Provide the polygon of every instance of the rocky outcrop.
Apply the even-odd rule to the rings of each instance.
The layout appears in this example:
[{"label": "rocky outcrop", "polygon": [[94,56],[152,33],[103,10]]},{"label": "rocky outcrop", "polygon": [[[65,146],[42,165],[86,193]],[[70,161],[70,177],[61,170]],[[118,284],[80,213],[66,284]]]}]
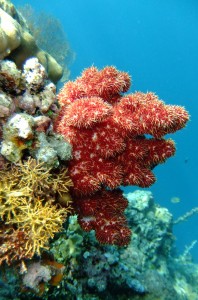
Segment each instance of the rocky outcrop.
[{"label": "rocky outcrop", "polygon": [[36,42],[33,36],[28,29],[26,22],[22,16],[17,11],[13,4],[8,0],[0,0],[0,59],[6,58],[14,61],[17,67],[21,69],[24,63],[28,58],[33,57],[37,57],[39,61],[44,67],[48,75],[49,79],[55,83],[62,77],[63,72],[62,68],[52,56],[38,47]]}]

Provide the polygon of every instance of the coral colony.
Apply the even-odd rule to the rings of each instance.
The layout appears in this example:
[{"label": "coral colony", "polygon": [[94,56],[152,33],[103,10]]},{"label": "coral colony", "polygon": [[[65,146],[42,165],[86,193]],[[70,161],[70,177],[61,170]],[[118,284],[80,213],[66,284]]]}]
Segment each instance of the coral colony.
[{"label": "coral colony", "polygon": [[184,127],[189,117],[185,109],[179,106],[166,105],[152,93],[145,93],[124,94],[130,88],[130,78],[128,74],[119,71],[114,67],[107,67],[100,71],[93,67],[87,69],[74,82],[70,81],[66,83],[56,99],[53,84],[46,82],[46,74],[44,69],[34,57],[26,62],[22,72],[18,70],[13,62],[2,61],[0,70],[1,88],[1,126],[2,130],[1,153],[0,211],[1,223],[0,240],[1,244],[0,253],[0,262],[6,261],[9,265],[15,261],[30,258],[35,254],[40,255],[43,248],[48,248],[49,239],[54,237],[55,233],[61,230],[68,214],[77,214],[80,226],[86,231],[95,230],[98,241],[103,244],[128,245],[131,235],[124,212],[128,202],[119,188],[120,185],[136,185],[142,187],[148,187],[156,181],[152,170],[155,166],[163,162],[175,153],[174,141],[162,138],[165,134],[174,132]]},{"label": "coral colony", "polygon": [[118,71],[115,67],[107,67],[99,71],[95,66],[83,71],[82,76],[73,81],[67,82],[59,94],[58,99],[61,106],[59,114],[55,122],[55,131],[63,135],[72,146],[73,157],[68,163],[68,171],[73,184],[71,191],[74,209],[78,216],[79,225],[86,231],[95,230],[98,241],[102,243],[116,244],[120,246],[129,244],[130,232],[123,212],[127,206],[127,202],[118,187],[121,186],[134,185],[142,187],[148,187],[156,181],[152,169],[156,166],[175,154],[175,145],[171,139],[163,139],[164,135],[174,132],[184,127],[189,118],[188,114],[183,107],[172,105],[167,105],[154,94],[137,92],[133,94],[124,94],[130,88],[130,78],[127,73]]},{"label": "coral colony", "polygon": [[9,265],[14,262],[32,258],[34,254],[41,255],[41,249],[48,248],[49,239],[54,237],[54,234],[62,230],[62,226],[67,216],[72,210],[69,188],[72,184],[71,180],[68,175],[68,171],[66,166],[60,164],[61,160],[65,161],[71,158],[71,145],[67,142],[61,136],[54,133],[52,124],[55,116],[58,110],[58,104],[56,100],[55,85],[47,81],[47,75],[43,66],[39,63],[37,58],[31,58],[24,63],[23,71],[18,70],[14,62],[4,60],[0,62],[0,88],[1,92],[0,99],[1,116],[0,121],[1,144],[0,167],[0,263],[5,262]]}]

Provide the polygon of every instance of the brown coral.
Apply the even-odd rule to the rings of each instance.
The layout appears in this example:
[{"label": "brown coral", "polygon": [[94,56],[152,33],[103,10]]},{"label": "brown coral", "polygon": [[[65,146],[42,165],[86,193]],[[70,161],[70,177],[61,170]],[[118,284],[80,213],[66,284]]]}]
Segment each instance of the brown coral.
[{"label": "brown coral", "polygon": [[21,259],[27,258],[31,258],[32,257],[32,253],[27,254],[24,250],[24,246],[28,240],[29,238],[27,233],[18,229],[16,230],[10,225],[6,225],[1,222],[0,227],[0,266],[4,260],[5,261],[9,264],[14,261],[18,261]]}]

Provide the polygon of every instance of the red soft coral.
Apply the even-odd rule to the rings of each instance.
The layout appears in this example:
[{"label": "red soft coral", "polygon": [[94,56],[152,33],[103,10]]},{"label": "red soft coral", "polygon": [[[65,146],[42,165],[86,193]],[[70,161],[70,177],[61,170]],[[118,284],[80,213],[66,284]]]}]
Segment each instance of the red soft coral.
[{"label": "red soft coral", "polygon": [[[176,152],[173,140],[166,140],[162,137],[168,133],[172,133],[184,127],[189,118],[188,114],[183,107],[164,104],[155,94],[138,92],[128,95],[122,95],[130,88],[130,77],[127,73],[118,71],[115,67],[107,67],[99,71],[95,66],[87,69],[73,82],[67,82],[57,97],[62,107],[55,123],[55,130],[63,135],[73,145],[73,158],[69,163],[69,172],[74,184],[72,193],[75,200],[75,208],[79,215],[79,221],[83,229],[88,230],[95,229],[98,240],[103,243],[110,243],[120,245],[126,244],[129,240],[129,230],[126,225],[126,220],[123,213],[126,203],[116,189],[119,185],[137,185],[143,187],[148,187],[156,181],[152,170],[155,166],[163,162]],[[146,136],[151,134],[152,138]]]},{"label": "red soft coral", "polygon": [[123,216],[123,212],[127,206],[127,200],[122,196],[122,192],[118,189],[111,191],[107,191],[103,189],[91,196],[87,197],[79,197],[75,199],[75,204],[76,210],[79,214],[78,219],[80,226],[86,231],[95,230],[97,239],[102,243],[116,244],[120,246],[126,245],[130,240],[130,231],[127,226],[126,218]]}]

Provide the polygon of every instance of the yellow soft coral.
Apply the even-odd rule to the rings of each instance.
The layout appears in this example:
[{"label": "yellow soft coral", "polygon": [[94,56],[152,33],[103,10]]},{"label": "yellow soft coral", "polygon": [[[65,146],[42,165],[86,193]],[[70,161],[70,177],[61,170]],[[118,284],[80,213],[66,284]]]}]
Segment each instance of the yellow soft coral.
[{"label": "yellow soft coral", "polygon": [[[45,168],[42,163],[38,163],[33,158],[26,161],[0,171],[0,201],[0,264],[4,259],[8,264],[17,259],[27,258],[31,258],[35,253],[40,254],[42,248],[48,248],[49,239],[54,237],[54,234],[62,229],[62,225],[66,218],[67,214],[71,212],[71,198],[68,192],[72,183],[67,174],[67,169],[62,169],[54,171]],[[20,250],[18,249],[17,238],[20,239]],[[67,199],[62,206],[62,199]]]}]

